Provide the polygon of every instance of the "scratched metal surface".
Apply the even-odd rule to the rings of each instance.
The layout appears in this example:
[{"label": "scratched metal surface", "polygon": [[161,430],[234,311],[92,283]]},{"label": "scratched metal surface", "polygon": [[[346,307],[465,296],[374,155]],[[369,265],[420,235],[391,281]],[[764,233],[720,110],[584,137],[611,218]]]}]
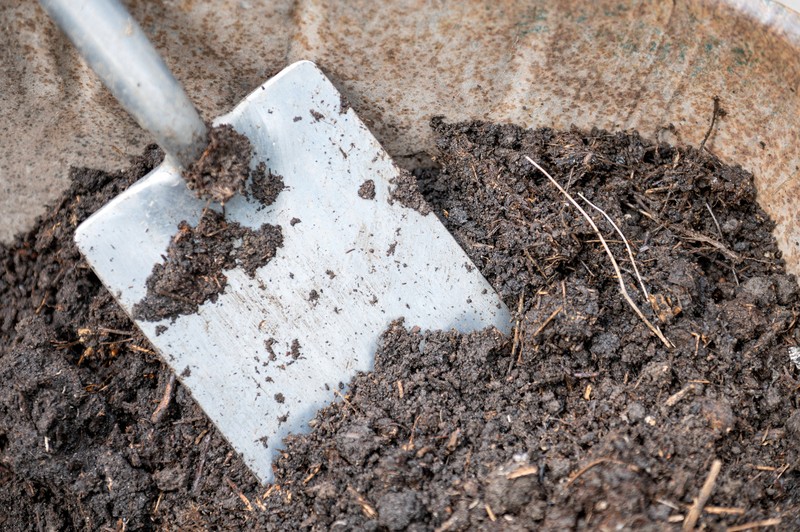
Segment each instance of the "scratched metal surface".
[{"label": "scratched metal surface", "polygon": [[[710,150],[728,162],[736,162],[755,173],[761,205],[779,222],[776,234],[792,270],[800,272],[800,210],[793,203],[800,193],[800,111],[800,16],[768,0],[582,1],[507,0],[502,2],[401,1],[386,3],[358,0],[343,2],[312,0],[234,3],[219,11],[210,1],[131,1],[127,3],[208,119],[227,112],[252,89],[289,62],[305,58],[317,62],[335,82],[392,156],[405,166],[417,165],[433,148],[427,120],[438,113],[452,120],[477,118],[516,122],[527,126],[637,128],[647,137],[697,145],[706,131],[714,95],[720,96],[727,114],[706,144]],[[106,168],[120,167],[148,141],[146,135],[123,114],[33,3],[0,0],[0,147],[0,240],[24,228],[65,186],[66,169],[70,163]]]}]

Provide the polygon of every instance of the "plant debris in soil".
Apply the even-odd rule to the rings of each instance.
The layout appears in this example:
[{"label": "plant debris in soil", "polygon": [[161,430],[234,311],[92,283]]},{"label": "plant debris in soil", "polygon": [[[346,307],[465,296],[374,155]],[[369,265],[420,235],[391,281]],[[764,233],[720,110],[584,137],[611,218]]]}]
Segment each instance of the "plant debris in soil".
[{"label": "plant debris in soil", "polygon": [[[409,179],[515,313],[514,334],[508,339],[491,330],[469,334],[421,330],[398,320],[382,335],[373,371],[356,376],[342,399],[317,414],[310,434],[290,437],[271,486],[261,487],[90,271],[71,242],[75,226],[156,163],[153,149],[123,174],[75,170],[71,189],[31,232],[2,249],[0,330],[0,445],[0,527],[7,529],[151,529],[398,530],[663,529],[692,523],[712,529],[770,523],[786,530],[800,528],[798,371],[788,357],[789,346],[797,346],[798,286],[786,272],[771,232],[773,224],[756,204],[752,176],[701,151],[650,143],[631,133],[531,130],[485,123],[449,124],[435,119],[439,166]],[[611,263],[596,233],[603,234],[633,301],[676,347],[666,348],[624,299]],[[560,191],[524,158],[536,160],[595,220],[596,232]],[[615,221],[618,231],[584,197]]]},{"label": "plant debris in soil", "polygon": [[164,263],[156,263],[146,282],[147,292],[145,297],[134,306],[133,314],[136,319],[154,321],[197,312],[200,305],[207,301],[214,302],[227,286],[227,278],[224,271],[239,266],[253,279],[257,269],[269,262],[283,243],[283,237],[281,227],[264,223],[257,231],[226,220],[222,214],[207,208],[194,228],[184,221],[179,224],[177,233],[170,243]]},{"label": "plant debris in soil", "polygon": [[236,194],[244,192],[245,184],[250,174],[250,162],[252,154],[252,145],[247,137],[237,132],[228,123],[209,128],[208,138],[209,142],[207,147],[196,162],[186,169],[183,175],[188,187],[200,198],[223,204]]}]

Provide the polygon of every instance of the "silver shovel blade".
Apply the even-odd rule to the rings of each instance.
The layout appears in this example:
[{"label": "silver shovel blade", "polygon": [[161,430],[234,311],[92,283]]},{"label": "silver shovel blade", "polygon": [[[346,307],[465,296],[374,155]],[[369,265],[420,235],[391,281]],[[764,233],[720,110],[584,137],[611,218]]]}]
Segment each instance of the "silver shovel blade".
[{"label": "silver shovel blade", "polygon": [[[360,371],[371,370],[379,336],[394,319],[404,317],[406,325],[429,329],[455,329],[466,332],[494,326],[507,334],[510,326],[509,311],[433,213],[426,216],[389,200],[391,181],[399,175],[398,168],[351,109],[342,107],[341,95],[313,63],[305,61],[291,65],[248,96],[232,112],[217,119],[249,137],[254,149],[253,167],[262,160],[272,173],[281,175],[286,187],[269,208],[240,195],[226,204],[226,218],[254,229],[265,223],[282,226],[284,243],[272,260],[257,271],[255,280],[239,268],[224,272],[229,282],[215,303],[205,302],[197,313],[159,322],[135,321],[217,427],[263,483],[273,481],[272,463],[286,435],[305,431],[316,412],[334,399],[334,391]],[[182,219],[196,225],[206,204],[187,189],[177,170],[164,163],[79,226],[75,240],[95,272],[129,315],[146,293],[145,283],[155,264],[160,262]],[[270,362],[266,342],[270,338],[273,353],[287,353],[296,339],[301,347],[301,357],[289,364]],[[359,196],[359,187],[369,179],[375,183],[375,198],[369,201]],[[319,298],[309,301],[310,290],[315,290]]]}]

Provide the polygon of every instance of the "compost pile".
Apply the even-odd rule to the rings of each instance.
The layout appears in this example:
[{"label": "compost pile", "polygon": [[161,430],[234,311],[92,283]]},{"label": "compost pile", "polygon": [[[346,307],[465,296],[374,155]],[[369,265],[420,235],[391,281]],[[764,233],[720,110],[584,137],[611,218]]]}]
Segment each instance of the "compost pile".
[{"label": "compost pile", "polygon": [[[124,173],[73,170],[71,188],[30,233],[0,250],[0,379],[0,526],[3,530],[82,529],[468,530],[663,528],[690,520],[714,529],[763,521],[788,529],[800,528],[798,372],[790,360],[789,347],[797,345],[798,285],[785,271],[767,215],[756,205],[752,176],[701,151],[649,143],[635,134],[539,130],[481,123],[451,125],[434,120],[438,141],[437,168],[418,172],[414,183],[440,218],[514,312],[514,334],[507,338],[492,330],[469,334],[419,330],[398,320],[383,334],[374,372],[355,377],[343,399],[318,414],[310,434],[289,438],[272,486],[261,487],[88,268],[71,241],[76,225],[156,164],[161,154],[151,148]],[[596,223],[598,231],[526,157],[539,162]],[[597,234],[602,233],[640,317],[622,295],[614,267]]]}]

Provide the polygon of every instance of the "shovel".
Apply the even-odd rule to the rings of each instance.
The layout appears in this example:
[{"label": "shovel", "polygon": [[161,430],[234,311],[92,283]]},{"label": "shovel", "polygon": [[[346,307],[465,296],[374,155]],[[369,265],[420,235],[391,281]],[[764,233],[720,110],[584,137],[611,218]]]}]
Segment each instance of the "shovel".
[{"label": "shovel", "polygon": [[[270,261],[252,274],[237,266],[224,271],[228,283],[216,300],[203,303],[195,312],[157,321],[133,320],[262,483],[273,482],[272,464],[287,434],[304,432],[318,410],[331,402],[357,372],[371,370],[379,337],[392,321],[404,318],[406,326],[467,332],[493,326],[508,335],[511,316],[501,300],[433,213],[424,214],[393,200],[392,191],[403,174],[318,67],[307,60],[292,64],[261,86],[213,124],[228,124],[248,138],[253,148],[252,168],[263,162],[270,173],[282,176],[285,187],[267,208],[253,198],[238,194],[224,205],[225,220],[253,229],[268,223],[281,228],[284,242]],[[205,149],[206,129],[196,110],[130,15],[114,0],[40,0],[42,4],[122,105],[154,136],[167,155],[161,165],[86,220],[76,229],[75,242],[96,274],[130,316],[147,292],[146,281],[184,222],[195,226],[208,205],[188,189],[181,172]],[[375,193],[359,194],[368,181]]]}]

